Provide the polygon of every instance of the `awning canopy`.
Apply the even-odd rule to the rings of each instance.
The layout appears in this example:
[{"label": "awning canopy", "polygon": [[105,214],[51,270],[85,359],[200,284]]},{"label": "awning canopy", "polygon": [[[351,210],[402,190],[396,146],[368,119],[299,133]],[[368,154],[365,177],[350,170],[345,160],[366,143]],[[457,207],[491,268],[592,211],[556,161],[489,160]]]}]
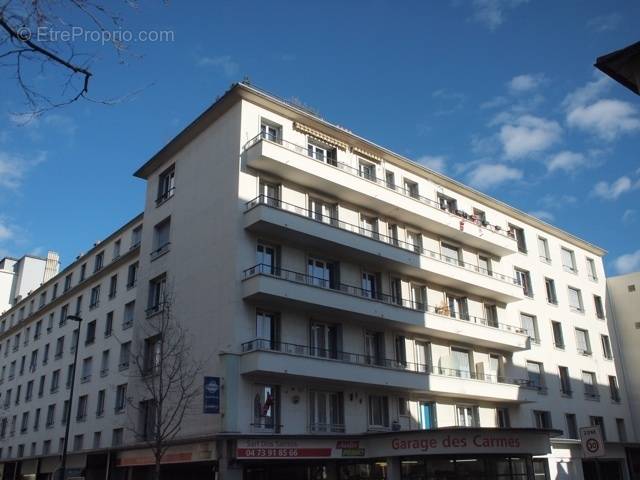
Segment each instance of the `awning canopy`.
[{"label": "awning canopy", "polygon": [[599,69],[604,73],[623,85],[633,92],[640,95],[640,41],[621,49],[597,58],[595,67]]},{"label": "awning canopy", "polygon": [[348,144],[337,139],[306,125],[296,122],[294,123],[294,128],[299,131],[305,133],[314,137],[330,145],[334,146],[343,150],[347,150]]}]

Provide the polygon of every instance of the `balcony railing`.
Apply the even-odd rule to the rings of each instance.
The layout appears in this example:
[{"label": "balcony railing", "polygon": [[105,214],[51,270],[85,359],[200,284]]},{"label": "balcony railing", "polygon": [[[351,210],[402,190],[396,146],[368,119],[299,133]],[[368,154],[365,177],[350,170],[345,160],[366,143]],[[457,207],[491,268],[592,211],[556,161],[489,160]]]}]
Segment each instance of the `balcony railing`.
[{"label": "balcony railing", "polygon": [[436,375],[481,381],[492,383],[511,384],[539,390],[545,389],[540,385],[536,385],[527,379],[510,378],[499,375],[489,374],[466,370],[447,368],[438,366],[393,359],[384,358],[380,356],[340,351],[336,349],[327,349],[264,339],[256,339],[241,344],[242,353],[265,351],[318,359],[372,367],[390,369],[428,375]]},{"label": "balcony railing", "polygon": [[249,211],[259,205],[263,205],[290,213],[321,223],[399,248],[410,251],[431,259],[499,280],[509,284],[522,285],[517,277],[512,277],[463,261],[458,258],[447,256],[441,253],[426,249],[419,245],[400,240],[395,237],[383,234],[367,228],[342,221],[337,218],[318,213],[309,209],[291,204],[262,194],[246,203],[246,211]]},{"label": "balcony railing", "polygon": [[300,284],[334,291],[351,296],[421,312],[429,313],[482,325],[520,334],[527,334],[527,330],[523,328],[498,322],[481,317],[474,316],[450,310],[446,307],[428,305],[427,303],[403,298],[337,282],[327,279],[285,269],[267,264],[258,264],[243,271],[243,279],[247,279],[259,275],[263,275]]},{"label": "balcony railing", "polygon": [[263,132],[250,139],[244,146],[245,151],[263,141],[279,145],[291,151],[299,154],[323,164],[337,168],[347,173],[378,185],[382,187],[396,192],[402,195],[416,200],[430,207],[447,212],[451,215],[464,219],[475,224],[479,227],[496,233],[514,241],[516,240],[515,235],[512,231],[489,223],[485,220],[478,218],[471,214],[457,209],[453,210],[446,205],[442,205],[437,201],[421,195],[413,189],[407,189],[401,186],[385,181],[386,179],[376,177],[365,171],[359,169],[330,157],[319,155],[316,151],[310,156],[308,147],[298,145],[278,137]]}]

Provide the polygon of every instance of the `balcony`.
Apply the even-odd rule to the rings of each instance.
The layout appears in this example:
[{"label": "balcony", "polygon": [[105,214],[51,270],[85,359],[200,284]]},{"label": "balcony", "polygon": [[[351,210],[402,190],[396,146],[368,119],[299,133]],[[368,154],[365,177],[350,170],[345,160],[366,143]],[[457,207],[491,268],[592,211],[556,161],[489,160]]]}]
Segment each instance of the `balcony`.
[{"label": "balcony", "polygon": [[248,376],[277,379],[283,375],[306,381],[328,382],[342,382],[354,385],[366,385],[419,393],[429,392],[448,397],[495,401],[510,403],[527,403],[523,390],[529,390],[527,380],[502,377],[408,362],[400,362],[390,359],[377,359],[367,355],[337,351],[326,350],[300,345],[258,339],[242,344],[242,355],[240,363],[240,373]]},{"label": "balcony", "polygon": [[524,293],[518,279],[492,270],[487,270],[476,265],[429,250],[368,229],[314,212],[302,207],[262,195],[246,203],[244,219],[245,228],[260,234],[282,238],[301,245],[333,251],[336,247],[342,249],[349,258],[369,264],[384,264],[389,268],[389,261],[398,273],[420,278],[486,298],[491,298],[506,303],[524,299]]},{"label": "balcony", "polygon": [[466,213],[457,210],[451,211],[441,206],[436,200],[425,197],[396,185],[387,184],[383,179],[361,176],[359,171],[349,165],[333,160],[329,163],[309,156],[307,147],[299,146],[285,140],[272,141],[259,135],[248,141],[244,148],[247,165],[258,170],[273,172],[280,176],[297,184],[323,191],[345,201],[377,210],[381,214],[418,226],[430,231],[501,257],[517,252],[515,237],[506,227],[494,226],[474,218]]},{"label": "balcony", "polygon": [[387,326],[391,323],[402,329],[435,337],[464,342],[505,351],[517,351],[529,348],[529,339],[524,329],[511,325],[489,321],[480,317],[468,316],[460,318],[445,314],[441,308],[388,295],[376,293],[346,284],[331,284],[325,280],[302,273],[260,264],[243,271],[243,298],[263,303],[301,308],[308,312],[314,311],[324,315],[341,316],[348,320],[355,320],[363,323]]}]

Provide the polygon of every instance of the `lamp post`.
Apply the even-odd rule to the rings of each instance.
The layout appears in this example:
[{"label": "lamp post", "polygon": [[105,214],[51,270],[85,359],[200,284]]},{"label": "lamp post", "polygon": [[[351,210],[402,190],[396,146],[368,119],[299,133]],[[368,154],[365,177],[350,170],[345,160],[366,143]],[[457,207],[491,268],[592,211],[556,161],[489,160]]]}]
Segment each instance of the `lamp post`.
[{"label": "lamp post", "polygon": [[74,315],[69,315],[66,319],[78,322],[78,333],[75,340],[74,353],[74,358],[71,379],[70,389],[68,403],[67,421],[66,424],[61,463],[61,472],[59,476],[60,480],[64,480],[66,476],[66,465],[68,445],[70,426],[71,421],[72,403],[75,379],[78,354],[81,324],[83,320],[80,316]]}]

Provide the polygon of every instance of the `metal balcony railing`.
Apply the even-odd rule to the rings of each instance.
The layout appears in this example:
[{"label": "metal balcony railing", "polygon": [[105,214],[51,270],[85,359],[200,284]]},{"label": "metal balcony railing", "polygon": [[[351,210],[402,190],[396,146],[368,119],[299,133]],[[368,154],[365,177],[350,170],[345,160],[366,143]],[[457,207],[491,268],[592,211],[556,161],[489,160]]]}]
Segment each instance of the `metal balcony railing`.
[{"label": "metal balcony railing", "polygon": [[395,237],[379,233],[380,232],[356,225],[301,207],[262,194],[246,203],[246,212],[259,205],[263,205],[290,213],[343,230],[402,249],[414,252],[422,256],[476,273],[493,278],[506,283],[521,286],[521,282],[517,277],[513,277],[466,262],[459,259],[426,249],[419,245],[400,240]]},{"label": "metal balcony railing", "polygon": [[481,317],[474,316],[450,310],[446,307],[435,307],[424,302],[416,301],[361,288],[356,286],[339,283],[333,280],[314,276],[281,268],[273,265],[265,264],[258,264],[243,271],[243,279],[247,279],[259,275],[263,275],[291,282],[334,291],[351,296],[399,307],[442,316],[520,334],[527,334],[527,330],[523,328],[498,322]]},{"label": "metal balcony railing", "polygon": [[288,150],[299,154],[323,164],[337,168],[347,173],[378,185],[382,187],[396,192],[402,195],[416,200],[423,204],[436,209],[444,211],[453,216],[455,216],[473,223],[480,228],[493,232],[515,241],[516,239],[515,234],[509,229],[503,228],[499,226],[490,224],[484,220],[457,209],[453,210],[437,201],[421,195],[413,189],[408,189],[399,185],[393,184],[382,178],[378,178],[368,172],[339,161],[334,157],[326,155],[319,155],[315,151],[311,155],[308,147],[298,145],[283,139],[279,137],[275,137],[265,132],[261,132],[247,142],[244,146],[245,151],[264,141],[281,146]]},{"label": "metal balcony railing", "polygon": [[340,351],[336,349],[327,349],[264,339],[255,339],[242,344],[241,349],[243,353],[259,351],[265,351],[318,359],[327,360],[370,367],[396,370],[428,375],[436,375],[482,381],[490,383],[510,384],[544,391],[545,387],[536,384],[527,379],[519,379],[467,370],[454,369],[419,363],[409,362],[402,360],[384,358],[380,356]]}]

